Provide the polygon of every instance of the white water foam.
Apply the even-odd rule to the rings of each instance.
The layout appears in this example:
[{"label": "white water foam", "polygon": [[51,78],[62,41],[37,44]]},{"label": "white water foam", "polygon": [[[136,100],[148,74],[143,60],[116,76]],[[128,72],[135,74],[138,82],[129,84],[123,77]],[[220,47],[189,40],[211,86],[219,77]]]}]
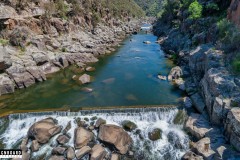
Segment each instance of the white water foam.
[{"label": "white water foam", "polygon": [[[175,109],[147,110],[143,110],[132,112],[127,111],[123,112],[114,113],[114,111],[110,112],[106,112],[98,113],[91,112],[85,113],[81,112],[77,113],[63,112],[54,112],[50,114],[19,114],[18,116],[14,115],[9,117],[9,125],[5,131],[0,137],[4,144],[5,144],[5,148],[12,148],[24,138],[27,134],[29,128],[36,122],[45,118],[50,117],[57,119],[59,124],[65,128],[70,120],[72,127],[69,132],[72,138],[67,145],[74,146],[74,130],[77,126],[75,119],[79,117],[82,119],[86,118],[90,118],[94,116],[100,117],[106,120],[108,125],[109,124],[121,125],[124,120],[129,120],[135,123],[141,131],[141,135],[145,138],[142,140],[139,135],[134,132],[129,132],[134,141],[133,150],[135,152],[136,158],[134,159],[159,160],[164,159],[171,160],[175,160],[180,159],[183,154],[188,150],[188,137],[182,130],[182,126],[173,124],[173,121],[179,109]],[[33,159],[38,159],[37,157],[45,154],[49,155],[53,147],[56,146],[56,139],[58,135],[56,135],[49,143],[42,146],[40,150],[32,155]],[[162,131],[162,139],[153,142],[148,139],[148,132],[155,128],[160,128]],[[97,136],[97,132],[93,133]]]}]

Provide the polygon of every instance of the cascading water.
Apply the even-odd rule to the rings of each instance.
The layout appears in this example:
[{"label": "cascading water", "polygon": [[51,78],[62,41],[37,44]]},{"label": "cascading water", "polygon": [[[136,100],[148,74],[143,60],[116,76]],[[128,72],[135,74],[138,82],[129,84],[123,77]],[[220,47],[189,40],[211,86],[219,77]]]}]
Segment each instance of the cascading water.
[{"label": "cascading water", "polygon": [[[188,150],[188,137],[182,130],[182,125],[177,125],[173,123],[174,120],[179,110],[176,108],[151,108],[145,109],[135,109],[113,110],[92,111],[70,112],[58,112],[36,113],[30,113],[18,114],[10,115],[8,119],[9,123],[5,123],[6,118],[1,120],[1,124],[2,123],[8,124],[5,130],[0,136],[0,142],[1,140],[5,148],[13,148],[18,146],[22,138],[26,137],[29,128],[36,122],[45,118],[50,117],[55,118],[61,126],[66,127],[70,120],[72,126],[69,132],[71,139],[68,143],[69,146],[74,146],[74,131],[77,126],[75,119],[77,118],[86,119],[86,118],[90,119],[95,116],[100,117],[106,120],[108,125],[109,124],[121,125],[124,120],[129,120],[133,122],[138,126],[137,130],[141,132],[141,136],[134,131],[128,132],[131,136],[133,140],[133,146],[131,150],[135,153],[134,159],[145,160],[159,160],[163,159],[172,160],[180,159],[183,154]],[[41,159],[42,156],[46,157],[46,156],[50,155],[52,148],[57,145],[56,140],[58,134],[51,139],[49,143],[42,146],[39,151],[32,154],[32,159]],[[162,131],[162,139],[152,142],[148,137],[148,132],[155,128],[160,128]],[[97,136],[97,132],[94,132],[95,136]],[[91,120],[86,123],[90,124]]]}]

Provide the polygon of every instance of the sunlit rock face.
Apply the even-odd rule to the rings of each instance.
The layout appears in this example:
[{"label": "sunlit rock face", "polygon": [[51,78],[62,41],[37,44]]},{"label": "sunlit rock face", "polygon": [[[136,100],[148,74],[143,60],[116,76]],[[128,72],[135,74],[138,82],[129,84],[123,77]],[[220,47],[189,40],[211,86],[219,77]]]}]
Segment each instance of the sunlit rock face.
[{"label": "sunlit rock face", "polygon": [[240,1],[238,0],[232,0],[231,4],[228,10],[228,19],[229,19],[233,22],[239,27],[240,27],[240,17],[239,19],[240,15]]}]

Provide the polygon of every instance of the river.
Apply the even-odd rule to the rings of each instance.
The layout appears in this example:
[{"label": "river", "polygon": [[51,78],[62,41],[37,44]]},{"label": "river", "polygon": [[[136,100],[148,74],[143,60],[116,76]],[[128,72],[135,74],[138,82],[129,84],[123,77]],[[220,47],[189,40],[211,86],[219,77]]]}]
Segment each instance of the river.
[{"label": "river", "polygon": [[[99,62],[91,66],[97,70],[87,73],[94,77],[94,82],[86,85],[79,85],[76,81],[72,80],[72,76],[78,72],[76,66],[69,67],[59,72],[49,76],[47,81],[38,84],[26,89],[16,91],[14,94],[7,95],[0,97],[1,107],[2,113],[10,111],[21,112],[51,110],[55,110],[67,106],[76,112],[48,112],[28,113],[12,114],[5,118],[0,118],[0,148],[18,148],[21,141],[27,134],[29,128],[36,122],[44,118],[53,117],[65,128],[70,121],[72,127],[69,132],[71,139],[67,145],[73,147],[74,139],[74,130],[77,126],[76,122],[76,118],[89,119],[96,116],[105,119],[108,124],[113,124],[120,125],[125,120],[129,120],[133,122],[138,126],[138,130],[129,133],[133,140],[133,144],[132,149],[135,155],[135,159],[158,160],[162,159],[171,160],[179,159],[188,149],[189,140],[188,136],[184,133],[182,123],[176,123],[176,119],[180,122],[179,115],[179,109],[175,107],[171,108],[149,108],[145,106],[156,105],[177,105],[178,100],[184,94],[167,81],[162,81],[157,78],[157,74],[167,75],[173,66],[172,62],[166,59],[159,45],[155,43],[157,38],[154,35],[143,32],[132,36],[123,41],[120,47],[116,49],[116,52],[110,55],[102,57]],[[32,154],[32,159],[40,159],[50,156],[52,148],[56,145],[57,134],[49,143],[43,145],[39,151]],[[160,128],[162,132],[162,138],[153,142],[148,139],[149,132],[155,128]],[[86,92],[82,90],[85,87],[92,88],[93,92]],[[103,107],[116,107],[112,110],[101,110]],[[129,109],[137,105],[146,107],[137,109]],[[77,111],[82,108],[87,109],[97,109],[90,111]],[[129,108],[118,110],[118,106],[124,106]],[[151,44],[144,44],[143,41],[151,41]],[[91,121],[85,121],[89,125],[95,122]],[[97,136],[97,132],[93,133]]]},{"label": "river", "polygon": [[[61,108],[66,106],[72,109],[89,108],[87,107],[96,108],[118,106],[149,105],[155,105],[176,104],[183,93],[167,81],[162,81],[157,78],[157,74],[167,75],[172,67],[173,66],[172,62],[166,59],[162,50],[155,42],[157,38],[151,34],[140,33],[127,38],[116,50],[113,54],[102,57],[98,63],[91,65],[96,68],[96,71],[87,73],[94,78],[92,83],[85,85],[80,85],[71,79],[74,74],[81,75],[77,71],[76,66],[72,66],[52,75],[48,76],[48,80],[46,81],[22,90],[18,90],[13,94],[2,96],[0,98],[0,106],[2,113],[10,111],[23,112],[29,110],[29,111],[46,110],[48,109],[53,110]],[[94,90],[90,93],[82,90],[85,86]],[[143,41],[151,41],[151,44],[144,44]]]}]

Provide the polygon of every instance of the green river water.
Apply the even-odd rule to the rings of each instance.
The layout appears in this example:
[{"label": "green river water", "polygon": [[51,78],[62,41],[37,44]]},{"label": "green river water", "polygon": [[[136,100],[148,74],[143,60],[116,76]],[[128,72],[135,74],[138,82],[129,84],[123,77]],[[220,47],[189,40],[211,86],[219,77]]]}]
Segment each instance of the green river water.
[{"label": "green river water", "polygon": [[[157,78],[157,74],[167,75],[173,66],[172,62],[166,59],[163,52],[158,44],[155,43],[157,37],[151,34],[140,33],[132,36],[123,41],[120,47],[113,54],[102,57],[98,63],[91,65],[96,68],[96,71],[87,73],[94,77],[94,81],[92,83],[85,85],[81,85],[72,80],[72,76],[76,74],[77,67],[73,66],[69,67],[59,72],[49,76],[47,81],[32,86],[26,89],[18,90],[13,94],[2,96],[0,98],[0,107],[3,113],[11,111],[21,112],[43,110],[57,110],[67,106],[71,109],[92,108],[97,108],[113,106],[157,105],[176,104],[178,99],[184,94],[167,81],[162,81]],[[93,91],[89,93],[82,91],[83,87],[93,88]],[[147,45],[142,42],[146,40],[153,42]],[[80,76],[82,73],[78,73]]]}]

